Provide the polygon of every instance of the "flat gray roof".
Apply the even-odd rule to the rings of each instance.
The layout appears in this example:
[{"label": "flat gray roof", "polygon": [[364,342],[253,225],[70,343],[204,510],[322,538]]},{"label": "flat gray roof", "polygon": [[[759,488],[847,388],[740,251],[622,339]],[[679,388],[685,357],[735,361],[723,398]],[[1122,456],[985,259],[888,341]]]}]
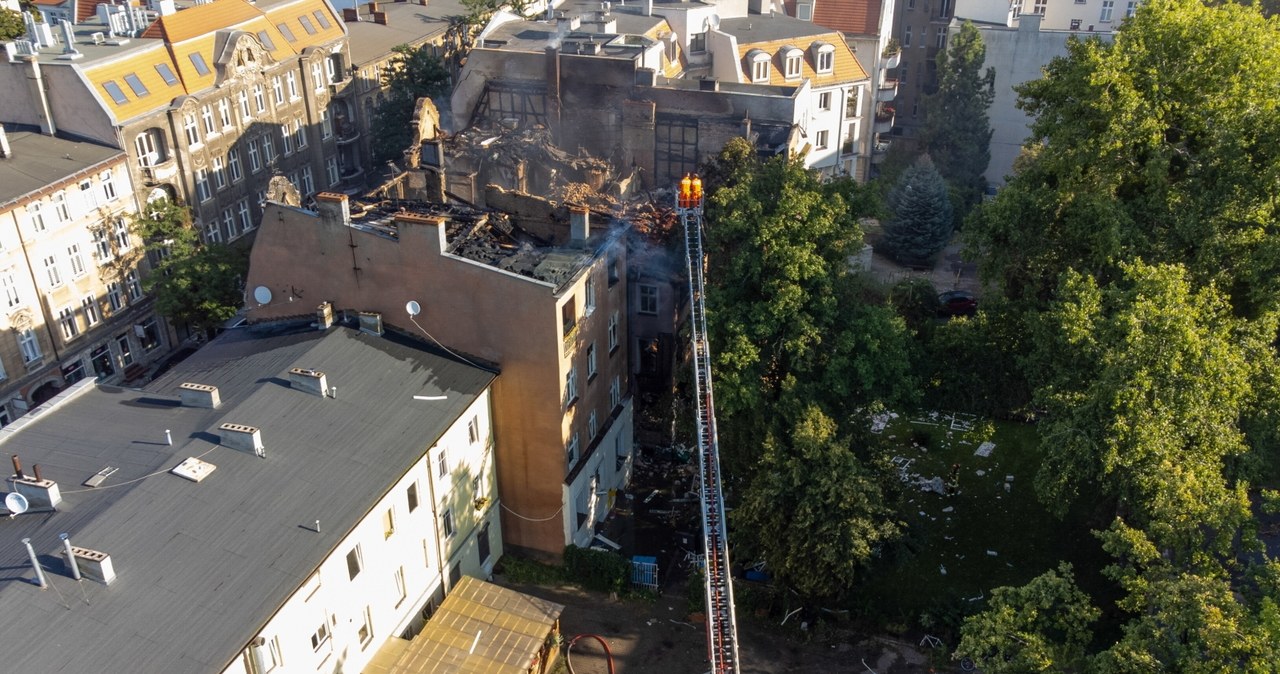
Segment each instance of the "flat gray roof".
[{"label": "flat gray roof", "polygon": [[[7,204],[105,161],[125,156],[121,150],[91,143],[73,141],[28,131],[6,131],[13,156],[0,159],[0,204]],[[117,191],[121,193],[122,189],[118,184]]]},{"label": "flat gray roof", "polygon": [[[59,485],[64,499],[57,511],[0,518],[0,603],[7,617],[0,624],[1,661],[6,671],[53,673],[114,672],[221,672],[340,541],[491,383],[494,373],[459,362],[402,337],[377,337],[340,326],[322,332],[305,325],[268,324],[230,330],[142,390],[81,383],[0,432],[4,453],[20,455],[28,474],[33,463]],[[86,579],[77,587],[63,563],[58,533],[69,532],[72,544],[110,554],[118,577],[109,587]],[[218,445],[218,426],[224,421],[260,427],[266,458]],[[289,388],[288,370],[296,366],[324,371],[336,400]],[[218,385],[222,403],[217,410],[178,405],[179,382]],[[217,467],[199,484],[168,473],[170,468],[195,455]],[[21,540],[30,537],[52,588],[39,590]],[[107,465],[119,469],[95,489],[80,484]],[[445,401],[414,401],[413,395],[446,395]],[[165,429],[172,431],[173,447],[165,444]]]},{"label": "flat gray roof", "polygon": [[[360,12],[361,22],[346,22],[348,33],[348,44],[353,64],[357,66],[380,60],[391,53],[393,48],[402,44],[413,44],[447,31],[452,18],[460,19],[468,13],[459,0],[430,0],[425,6],[410,2],[398,2],[383,0],[378,3],[378,10],[387,14],[387,25],[375,23],[369,11],[367,2],[354,3]],[[353,6],[352,0],[336,0],[333,4],[340,11]]]},{"label": "flat gray roof", "polygon": [[[806,38],[832,34],[839,32],[807,21],[800,20],[780,13],[772,16],[765,14],[752,14],[748,16],[722,19],[720,23],[720,31],[735,36],[740,45],[778,40]],[[808,45],[796,45],[803,49]]]}]

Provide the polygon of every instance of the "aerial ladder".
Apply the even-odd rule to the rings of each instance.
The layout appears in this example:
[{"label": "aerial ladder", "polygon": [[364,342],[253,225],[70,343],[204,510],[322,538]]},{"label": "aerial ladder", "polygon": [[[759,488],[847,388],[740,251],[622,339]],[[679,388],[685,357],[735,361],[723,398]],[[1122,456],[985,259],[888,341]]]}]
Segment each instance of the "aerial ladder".
[{"label": "aerial ladder", "polygon": [[700,502],[704,537],[706,617],[710,674],[739,674],[739,663],[734,606],[727,538],[712,385],[711,362],[705,315],[704,260],[702,241],[703,207],[702,183],[699,177],[686,175],[679,183],[676,208],[684,232],[691,314],[690,318],[695,388],[695,408],[700,484]]}]

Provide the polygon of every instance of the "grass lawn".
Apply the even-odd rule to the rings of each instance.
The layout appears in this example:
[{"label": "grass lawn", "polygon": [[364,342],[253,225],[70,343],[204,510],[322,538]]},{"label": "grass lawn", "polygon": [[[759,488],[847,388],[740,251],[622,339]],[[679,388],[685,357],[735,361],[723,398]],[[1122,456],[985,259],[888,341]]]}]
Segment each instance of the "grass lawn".
[{"label": "grass lawn", "polygon": [[[918,616],[929,614],[924,626],[955,624],[960,616],[981,610],[993,587],[1021,584],[1066,560],[1074,563],[1083,588],[1098,587],[1103,581],[1091,572],[1080,574],[1080,569],[1097,569],[1108,560],[1081,517],[1055,518],[1038,502],[1033,485],[1040,458],[1034,426],[997,421],[990,456],[974,455],[981,442],[969,416],[927,412],[902,415],[890,421],[881,435],[906,466],[902,514],[909,527],[905,541],[886,551],[864,578],[855,600],[865,611],[906,627],[919,625]],[[957,492],[947,495],[924,491],[915,486],[916,478],[950,480],[957,465]]]}]

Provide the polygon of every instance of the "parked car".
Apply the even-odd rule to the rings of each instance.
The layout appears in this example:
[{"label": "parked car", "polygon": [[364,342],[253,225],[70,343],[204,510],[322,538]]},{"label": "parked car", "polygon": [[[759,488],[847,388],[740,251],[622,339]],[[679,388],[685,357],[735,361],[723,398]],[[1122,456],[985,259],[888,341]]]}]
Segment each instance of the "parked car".
[{"label": "parked car", "polygon": [[976,296],[972,293],[960,290],[954,290],[942,293],[938,297],[938,314],[945,317],[966,316],[971,316],[976,313],[978,301]]}]

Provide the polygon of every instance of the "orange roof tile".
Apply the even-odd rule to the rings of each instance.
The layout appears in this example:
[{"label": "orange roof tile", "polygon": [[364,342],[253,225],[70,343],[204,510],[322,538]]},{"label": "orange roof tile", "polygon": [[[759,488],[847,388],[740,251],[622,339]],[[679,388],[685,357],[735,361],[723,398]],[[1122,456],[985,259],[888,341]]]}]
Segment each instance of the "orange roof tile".
[{"label": "orange roof tile", "polygon": [[[126,58],[94,64],[84,70],[85,78],[91,83],[97,94],[118,120],[125,120],[161,107],[168,106],[173,99],[185,93],[182,80],[169,85],[156,67],[162,63],[171,70],[175,70],[168,51],[159,43],[154,48],[138,53],[132,53]],[[124,103],[117,102],[108,85],[110,81],[124,97]],[[135,85],[144,88],[147,93],[141,96],[134,90]],[[130,76],[131,82],[125,78]]]},{"label": "orange roof tile", "polygon": [[[841,36],[836,34],[801,37],[759,42],[740,43],[738,47],[739,65],[744,74],[743,81],[751,83],[751,65],[747,60],[747,53],[758,50],[770,55],[770,74],[768,85],[794,85],[808,78],[816,88],[832,83],[856,81],[869,78],[867,73]],[[799,49],[803,52],[801,75],[794,78],[786,78],[782,69],[782,49],[789,46]],[[833,46],[833,67],[830,73],[818,73],[815,68],[815,52],[811,47],[816,43],[825,43]]]},{"label": "orange roof tile", "polygon": [[878,35],[880,30],[881,8],[881,0],[815,0],[812,23],[853,35]]},{"label": "orange roof tile", "polygon": [[176,43],[211,33],[219,29],[228,28],[262,15],[262,11],[243,0],[215,0],[205,4],[193,6],[166,16],[159,17],[143,34],[143,38],[159,38],[171,43]]}]

